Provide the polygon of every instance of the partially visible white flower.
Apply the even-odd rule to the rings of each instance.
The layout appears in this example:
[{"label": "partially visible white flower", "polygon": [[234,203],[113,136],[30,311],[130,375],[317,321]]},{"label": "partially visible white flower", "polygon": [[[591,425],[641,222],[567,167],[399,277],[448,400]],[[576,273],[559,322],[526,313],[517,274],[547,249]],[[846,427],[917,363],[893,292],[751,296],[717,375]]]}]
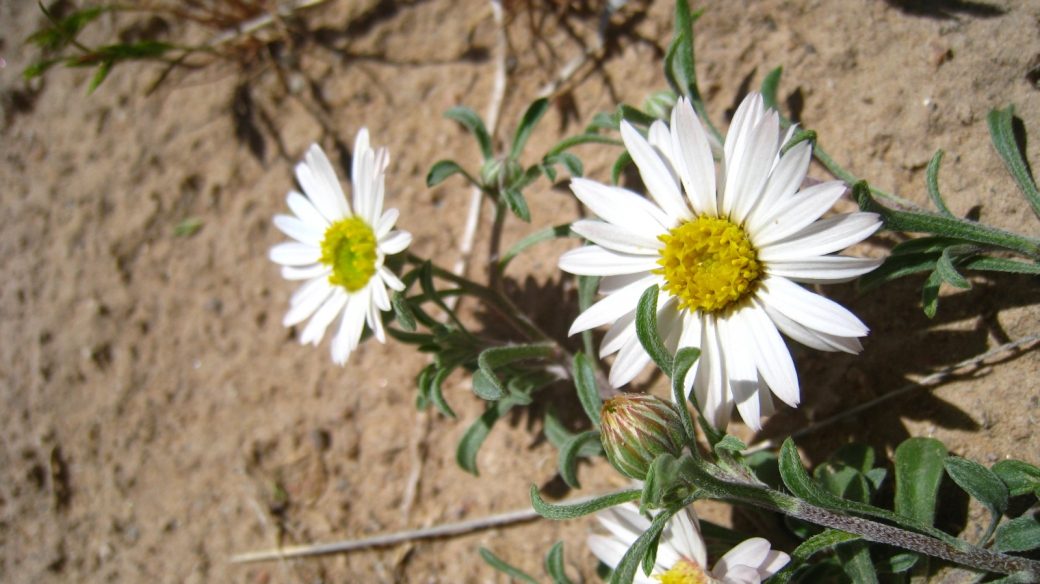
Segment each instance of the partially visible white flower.
[{"label": "partially visible white flower", "polygon": [[[698,519],[692,508],[688,507],[669,520],[662,533],[654,567],[649,578],[638,568],[633,582],[640,584],[759,584],[785,566],[791,558],[785,553],[772,550],[769,542],[762,538],[752,538],[741,543],[728,552],[717,562],[712,570],[708,570],[706,544],[700,531]],[[587,542],[591,550],[603,563],[615,569],[629,548],[651,525],[650,520],[640,515],[636,504],[628,503],[596,513],[597,519],[610,532],[610,536],[590,535]]]},{"label": "partially visible white flower", "polygon": [[640,296],[651,284],[660,287],[657,320],[668,350],[697,346],[702,356],[686,376],[685,387],[693,388],[706,419],[718,429],[727,426],[734,404],[752,430],[761,428],[760,417],[774,412],[771,393],[794,408],[800,401],[799,383],[791,355],[779,332],[814,349],[858,353],[868,328],[846,308],[799,285],[847,282],[875,268],[883,261],[834,254],[868,237],[882,225],[877,214],[857,212],[821,219],[846,189],[840,180],[800,189],[812,156],[810,142],[801,142],[781,156],[780,147],[791,136],[780,133],[778,113],[764,108],[761,95],[752,92],[739,106],[729,130],[718,177],[708,136],[685,97],[673,107],[670,127],[659,120],[650,125],[647,139],[625,121],[621,126],[622,139],[641,175],[650,199],[628,190],[575,178],[570,185],[577,198],[603,220],[577,220],[571,228],[594,244],[572,250],[560,257],[560,269],[578,275],[603,276],[599,292],[607,296],[577,317],[570,330],[571,334],[610,324],[601,348],[602,356],[617,353],[608,378],[616,388],[633,380],[652,360],[636,338],[635,311]]},{"label": "partially visible white flower", "polygon": [[380,312],[392,309],[387,289],[404,290],[403,284],[384,264],[385,257],[405,250],[413,238],[409,232],[392,229],[400,213],[395,208],[383,211],[385,170],[390,160],[386,147],[375,151],[370,147],[368,130],[362,127],[356,138],[351,173],[353,205],[348,203],[334,170],[322,149],[313,143],[302,162],[296,166],[296,177],[306,195],[293,190],[288,194],[287,203],[294,215],[275,215],[273,224],[295,241],[281,243],[270,250],[269,258],[282,266],[282,276],[287,280],[307,280],[293,295],[282,325],[289,327],[310,319],[300,335],[300,343],[319,343],[328,327],[339,317],[332,340],[331,355],[336,364],[343,365],[358,345],[366,322],[379,342],[386,342]]}]

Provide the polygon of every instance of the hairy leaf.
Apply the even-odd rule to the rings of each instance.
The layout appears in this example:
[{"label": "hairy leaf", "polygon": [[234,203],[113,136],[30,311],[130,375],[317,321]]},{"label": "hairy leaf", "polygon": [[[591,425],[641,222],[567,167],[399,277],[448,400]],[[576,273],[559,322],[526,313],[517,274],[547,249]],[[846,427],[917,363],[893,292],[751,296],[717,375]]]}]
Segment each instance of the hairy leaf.
[{"label": "hairy leaf", "polygon": [[492,142],[489,134],[482,120],[476,112],[469,108],[464,106],[456,106],[445,112],[444,117],[458,122],[468,129],[474,136],[478,143],[483,157],[485,161],[493,157]]},{"label": "hairy leaf", "polygon": [[532,505],[536,512],[543,517],[555,520],[570,519],[587,515],[611,507],[639,499],[642,490],[629,490],[604,496],[593,500],[571,505],[564,504],[560,505],[553,505],[546,502],[540,495],[537,485],[533,485],[530,493]]}]

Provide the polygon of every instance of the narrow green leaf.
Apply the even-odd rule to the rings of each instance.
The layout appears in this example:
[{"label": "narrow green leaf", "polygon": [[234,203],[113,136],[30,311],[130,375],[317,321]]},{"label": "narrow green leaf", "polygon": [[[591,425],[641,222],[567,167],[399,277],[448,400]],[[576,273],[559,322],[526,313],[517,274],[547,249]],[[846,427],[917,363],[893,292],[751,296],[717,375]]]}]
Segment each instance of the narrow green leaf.
[{"label": "narrow green leaf", "polygon": [[958,246],[971,245],[970,241],[961,239],[944,237],[920,237],[901,242],[894,247],[891,252],[892,255],[901,255],[931,253],[940,253],[945,249],[951,247]]},{"label": "narrow green leaf", "polygon": [[574,177],[579,177],[583,176],[583,165],[580,159],[572,153],[562,152],[561,153],[549,156],[544,159],[545,164],[558,164],[564,167]]},{"label": "narrow green leaf", "polygon": [[561,476],[568,486],[575,489],[581,489],[580,484],[576,476],[577,460],[580,450],[585,444],[600,440],[600,434],[599,430],[590,430],[573,437],[561,448],[558,459],[559,469]]},{"label": "narrow green leaf", "polygon": [[812,144],[815,145],[817,141],[817,135],[815,131],[802,129],[796,132],[794,136],[781,148],[781,155],[785,154],[792,148],[801,142],[808,141]]},{"label": "narrow green leaf", "polygon": [[880,559],[874,564],[877,571],[881,573],[892,574],[897,574],[905,572],[913,568],[920,558],[919,554],[913,553],[897,553]]},{"label": "narrow green leaf", "polygon": [[555,183],[557,175],[555,168],[551,164],[542,162],[544,163],[540,167],[542,171],[551,182]]},{"label": "narrow green leaf", "polygon": [[922,289],[922,304],[923,310],[928,318],[932,318],[936,315],[939,291],[943,280],[942,276],[937,269],[930,275]]},{"label": "narrow green leaf", "polygon": [[513,578],[520,580],[529,584],[539,584],[537,580],[521,570],[505,562],[499,558],[489,550],[483,547],[479,547],[479,552],[485,562],[495,569]]},{"label": "narrow green leaf", "polygon": [[965,458],[954,456],[950,456],[943,460],[943,464],[950,477],[971,496],[988,509],[991,515],[991,522],[979,543],[985,543],[993,533],[1007,507],[1008,499],[1008,489],[995,473],[977,462]]},{"label": "narrow green leaf", "polygon": [[673,369],[670,373],[671,379],[673,401],[677,406],[686,434],[687,445],[693,448],[696,437],[695,429],[687,404],[687,398],[691,397],[698,412],[701,411],[695,395],[686,391],[686,378],[689,371],[698,359],[701,353],[699,349],[691,347],[687,347],[678,350],[673,360]]},{"label": "narrow green leaf", "polygon": [[513,141],[510,156],[518,159],[532,131],[547,111],[550,105],[548,98],[540,98],[531,104],[524,114],[519,127],[518,127]]},{"label": "narrow green leaf", "polygon": [[869,504],[873,494],[871,484],[865,475],[854,468],[831,462],[816,467],[813,475],[816,482],[833,495],[846,499]]},{"label": "narrow green leaf", "polygon": [[950,248],[946,248],[937,262],[936,271],[942,279],[944,281],[960,289],[970,289],[971,285],[956,269],[951,258]]},{"label": "narrow green leaf", "polygon": [[134,43],[111,45],[102,47],[96,52],[110,59],[119,60],[142,59],[156,58],[175,48],[173,45],[157,41],[142,41]]},{"label": "narrow green leaf", "polygon": [[441,368],[433,378],[429,388],[429,399],[444,416],[455,419],[456,415],[450,407],[443,395],[442,390],[443,381],[451,374],[454,368]]},{"label": "narrow green leaf", "polygon": [[643,557],[641,564],[644,575],[649,577],[653,572],[656,562],[657,553],[663,528],[662,531],[658,532],[651,542],[649,544],[646,552]]},{"label": "narrow green leaf", "polygon": [[865,474],[873,468],[875,461],[875,454],[873,448],[866,444],[855,442],[842,445],[830,458],[831,461],[845,465]]},{"label": "narrow green leaf", "polygon": [[570,505],[553,505],[548,503],[541,497],[537,485],[533,485],[530,494],[532,505],[536,512],[543,517],[554,520],[560,520],[571,519],[587,515],[611,507],[639,499],[642,490],[628,490],[598,498],[591,501]]},{"label": "narrow green leaf", "polygon": [[1023,153],[1020,151],[1014,135],[1014,104],[1003,110],[992,109],[987,116],[987,121],[994,146],[1000,156],[1025,197],[1029,202],[1036,213],[1040,216],[1040,194],[1031,176]]},{"label": "narrow green leaf", "polygon": [[525,222],[531,222],[530,214],[528,206],[521,192],[513,188],[507,188],[502,190],[502,195],[510,210],[519,218]]},{"label": "narrow green leaf", "polygon": [[[546,160],[571,148],[579,145],[591,143],[604,144],[618,146],[623,146],[623,142],[614,138],[607,137],[594,132],[588,132],[566,138],[557,143],[546,155]],[[610,114],[601,113],[596,116],[605,116],[605,118],[610,119]],[[618,126],[614,124],[611,129],[617,130]],[[598,119],[603,122],[603,118],[595,117],[594,122]]]},{"label": "narrow green leaf", "polygon": [[856,584],[878,584],[877,574],[870,556],[869,543],[862,541],[853,541],[836,546],[836,553],[846,575]]},{"label": "narrow green leaf", "polygon": [[184,238],[190,237],[199,231],[204,225],[203,221],[197,217],[186,217],[174,227],[173,232],[174,236]]},{"label": "narrow green leaf", "polygon": [[565,237],[576,238],[581,237],[571,230],[571,224],[563,224],[538,231],[526,237],[515,244],[503,255],[499,263],[500,269],[504,270],[505,268],[517,255],[539,243]]},{"label": "narrow green leaf", "polygon": [[961,264],[963,268],[984,271],[993,271],[1034,275],[1040,275],[1040,265],[1007,259],[981,256],[976,256],[966,260]]},{"label": "narrow green leaf", "polygon": [[675,36],[672,42],[675,48],[673,54],[674,61],[673,63],[675,80],[679,87],[676,92],[684,95],[691,100],[700,99],[695,68],[695,60],[693,36],[693,23],[701,16],[702,11],[691,13],[686,0],[677,0],[675,11]]},{"label": "narrow green leaf", "polygon": [[1040,468],[1017,460],[1005,460],[997,463],[991,469],[1007,487],[1011,496],[1018,496],[1035,491],[1040,498]]},{"label": "narrow green leaf", "polygon": [[763,104],[765,108],[774,110],[779,112],[779,104],[777,96],[779,84],[783,69],[782,67],[777,67],[768,73],[762,82],[760,89],[763,99]]},{"label": "narrow green leaf", "polygon": [[400,291],[394,291],[391,298],[392,307],[394,311],[397,324],[403,329],[408,332],[412,332],[416,331],[416,324],[414,315],[411,310],[405,297]]},{"label": "narrow green leaf", "polygon": [[1018,518],[1011,520],[1000,527],[996,532],[993,550],[1001,553],[1012,552],[1022,552],[1040,548],[1040,524],[1035,516],[1023,516]]},{"label": "narrow green leaf", "polygon": [[929,525],[933,524],[938,491],[943,475],[943,461],[948,455],[946,447],[940,441],[928,438],[916,437],[905,441],[896,448],[894,457],[896,490],[895,499],[895,512]]},{"label": "narrow green leaf", "polygon": [[898,255],[893,254],[886,258],[883,264],[876,269],[860,277],[857,283],[858,288],[861,293],[869,291],[889,281],[917,273],[934,270],[941,253],[935,252],[933,253]]},{"label": "narrow green leaf", "polygon": [[61,61],[61,59],[50,59],[37,62],[32,64],[23,71],[23,78],[27,81],[33,78],[41,75],[57,63]]},{"label": "narrow green leaf", "polygon": [[553,545],[546,557],[545,564],[546,572],[553,578],[554,584],[573,584],[566,574],[564,560],[563,542],[561,541]]},{"label": "narrow green leaf", "polygon": [[628,121],[632,124],[644,126],[649,126],[658,120],[650,115],[634,107],[624,104],[619,104],[617,108],[616,117],[620,120],[624,120]]},{"label": "narrow green leaf", "polygon": [[810,478],[805,469],[792,439],[788,438],[782,445],[779,457],[779,467],[784,483],[794,495],[814,505],[826,507],[831,507],[833,499],[838,497],[829,496]]},{"label": "narrow green leaf", "polygon": [[465,106],[456,106],[445,112],[444,117],[455,121],[461,124],[473,134],[479,145],[483,158],[485,161],[493,157],[492,143],[491,138],[483,122],[477,113]]},{"label": "narrow green leaf", "polygon": [[449,177],[455,174],[463,174],[472,182],[474,182],[470,176],[456,163],[450,160],[441,160],[434,164],[427,176],[426,182],[428,187],[432,187],[440,183]]},{"label": "narrow green leaf", "polygon": [[938,174],[941,162],[944,152],[940,149],[935,153],[928,166],[926,180],[927,189],[930,197],[933,203],[942,214],[948,217],[955,217],[945,203],[940,193],[938,185]]},{"label": "narrow green leaf", "polygon": [[[488,400],[497,400],[509,395],[506,389],[502,384],[494,370],[504,365],[522,360],[540,358],[547,358],[553,354],[553,346],[549,344],[540,344],[536,345],[520,345],[488,348],[479,354],[477,366],[495,391],[491,391],[486,387],[482,387],[478,396]],[[476,375],[474,381],[474,391],[477,392]]]},{"label": "narrow green leaf", "polygon": [[575,385],[579,399],[587,416],[596,428],[600,427],[601,410],[603,402],[599,394],[597,382],[593,365],[583,353],[579,352],[575,355],[573,362],[573,373]]},{"label": "narrow green leaf", "polygon": [[100,64],[88,88],[87,94],[90,95],[107,77],[111,70],[114,64],[114,59],[107,59]]},{"label": "narrow green leaf", "polygon": [[659,289],[657,284],[652,284],[642,295],[637,306],[636,323],[636,330],[639,341],[660,369],[664,372],[669,372],[673,371],[674,361],[673,356],[668,352],[660,335],[657,319],[657,305]]},{"label": "narrow green leaf", "polygon": [[460,440],[456,450],[456,461],[461,468],[474,475],[479,476],[476,461],[476,457],[479,450],[495,422],[515,405],[514,401],[508,398],[490,404],[485,412],[471,424]]},{"label": "narrow green leaf", "polygon": [[807,539],[790,554],[791,559],[783,569],[768,580],[766,584],[786,584],[800,567],[815,554],[833,547],[841,543],[857,540],[860,536],[837,530],[829,529],[824,532]]},{"label": "narrow green leaf", "polygon": [[627,150],[620,154],[613,164],[611,172],[611,177],[613,185],[617,185],[619,181],[621,173],[624,171],[625,167],[632,163],[632,159]]}]

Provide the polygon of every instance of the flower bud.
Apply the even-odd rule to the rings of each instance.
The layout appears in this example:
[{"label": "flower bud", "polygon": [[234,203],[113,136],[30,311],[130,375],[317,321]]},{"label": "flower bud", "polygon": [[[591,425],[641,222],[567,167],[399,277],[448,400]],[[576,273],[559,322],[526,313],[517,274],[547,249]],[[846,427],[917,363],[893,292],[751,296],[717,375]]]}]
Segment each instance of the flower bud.
[{"label": "flower bud", "polygon": [[652,395],[640,394],[623,394],[606,401],[601,409],[601,440],[608,459],[617,471],[631,478],[644,481],[655,458],[659,455],[667,453],[679,457],[686,439],[680,415],[674,404]]},{"label": "flower bud", "polygon": [[644,99],[644,111],[655,118],[665,120],[669,120],[672,110],[677,102],[677,98],[674,92],[667,90],[652,93]]},{"label": "flower bud", "polygon": [[497,187],[501,189],[514,184],[520,177],[524,171],[522,167],[516,159],[509,157],[495,157],[486,161],[481,170],[480,175],[481,184],[491,187]]}]

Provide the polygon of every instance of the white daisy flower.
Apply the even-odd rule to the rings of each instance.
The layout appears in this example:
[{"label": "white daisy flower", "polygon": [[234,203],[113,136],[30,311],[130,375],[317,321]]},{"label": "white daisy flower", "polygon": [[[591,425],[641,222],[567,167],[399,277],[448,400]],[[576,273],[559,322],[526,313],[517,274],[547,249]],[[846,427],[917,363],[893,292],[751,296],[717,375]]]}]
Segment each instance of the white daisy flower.
[{"label": "white daisy flower", "polygon": [[[662,533],[654,567],[649,578],[641,569],[637,569],[634,584],[759,584],[785,566],[791,560],[786,553],[771,550],[770,542],[762,538],[752,538],[741,543],[728,552],[717,562],[712,570],[708,570],[706,545],[696,515],[690,506],[669,519]],[[610,532],[610,536],[590,535],[588,539],[589,548],[604,563],[615,569],[629,548],[651,525],[650,520],[639,514],[638,505],[627,503],[597,513],[597,519]]]},{"label": "white daisy flower", "polygon": [[689,102],[682,98],[672,112],[670,129],[660,120],[650,126],[648,141],[626,122],[621,123],[622,137],[652,200],[626,189],[575,178],[570,185],[576,196],[604,221],[579,220],[571,228],[594,244],[566,252],[559,260],[560,269],[578,275],[603,276],[599,291],[607,296],[579,316],[570,328],[570,335],[610,323],[601,348],[602,355],[617,353],[608,379],[617,388],[631,381],[652,360],[640,344],[635,331],[635,308],[642,293],[652,284],[659,285],[658,326],[669,350],[698,347],[702,355],[684,382],[693,389],[706,417],[717,429],[727,426],[734,403],[751,429],[760,429],[760,416],[773,413],[772,393],[794,408],[801,401],[798,379],[790,353],[779,333],[818,350],[858,353],[868,328],[847,309],[798,285],[849,281],[877,267],[882,260],[830,255],[872,235],[882,225],[877,214],[858,212],[818,220],[844,192],[846,186],[838,180],[799,190],[811,160],[811,144],[804,140],[780,157],[782,142],[777,112],[765,109],[760,94],[750,94],[737,110],[727,137],[718,178],[708,139]]},{"label": "white daisy flower", "polygon": [[289,327],[310,319],[300,335],[301,343],[319,344],[330,324],[340,316],[332,340],[331,355],[336,364],[343,365],[358,345],[366,322],[380,343],[386,340],[380,312],[392,309],[387,289],[404,290],[403,284],[384,264],[385,256],[403,252],[411,242],[411,233],[392,229],[400,213],[395,208],[383,211],[385,170],[390,160],[386,147],[375,151],[370,147],[368,130],[362,128],[356,137],[352,165],[353,206],[348,203],[334,170],[325,154],[317,144],[312,144],[303,161],[296,166],[296,176],[306,196],[294,190],[288,194],[287,202],[294,215],[275,215],[273,224],[294,240],[271,248],[269,258],[282,266],[282,276],[289,280],[307,280],[293,295],[282,325]]}]

